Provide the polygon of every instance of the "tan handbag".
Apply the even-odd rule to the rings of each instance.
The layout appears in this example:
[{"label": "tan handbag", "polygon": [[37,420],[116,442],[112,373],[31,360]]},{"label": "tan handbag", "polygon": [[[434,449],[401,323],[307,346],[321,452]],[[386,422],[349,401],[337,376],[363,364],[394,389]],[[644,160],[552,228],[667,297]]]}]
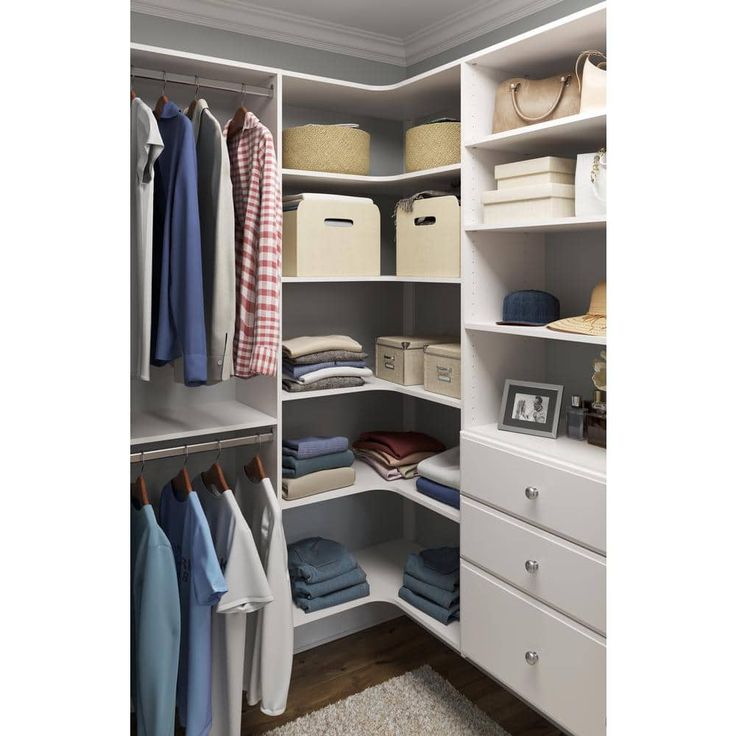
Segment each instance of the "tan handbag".
[{"label": "tan handbag", "polygon": [[576,114],[580,111],[580,88],[571,82],[573,73],[564,73],[540,80],[517,78],[508,79],[497,86],[493,119],[493,134],[524,126]]},{"label": "tan handbag", "polygon": [[[575,65],[575,72],[578,85],[581,95],[580,112],[598,112],[605,111],[606,105],[607,65],[606,57],[602,52],[594,50],[587,50],[580,54]],[[583,61],[582,76],[579,70],[581,59]],[[590,58],[598,58],[602,60],[595,63]]]}]

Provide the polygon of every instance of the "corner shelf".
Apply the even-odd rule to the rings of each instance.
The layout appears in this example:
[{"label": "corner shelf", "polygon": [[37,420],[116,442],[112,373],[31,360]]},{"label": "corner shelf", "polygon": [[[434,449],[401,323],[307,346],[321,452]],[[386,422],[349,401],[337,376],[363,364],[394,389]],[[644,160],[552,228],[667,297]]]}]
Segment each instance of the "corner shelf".
[{"label": "corner shelf", "polygon": [[495,323],[477,322],[466,322],[464,327],[468,330],[537,338],[551,340],[584,343],[599,345],[606,345],[606,337],[563,332],[549,329],[545,327],[531,327],[504,325],[499,325]]},{"label": "corner shelf", "polygon": [[295,276],[282,276],[282,284],[299,283],[305,284],[310,283],[354,283],[358,282],[393,283],[422,283],[445,284],[461,284],[461,278],[425,277],[397,276],[393,275],[381,275],[379,276],[309,276],[303,277]]},{"label": "corner shelf", "polygon": [[294,628],[338,614],[362,605],[379,602],[392,604],[456,651],[460,649],[460,627],[457,621],[444,625],[409,604],[398,596],[398,591],[403,583],[403,571],[407,557],[410,553],[420,551],[421,547],[407,540],[397,540],[369,547],[353,552],[359,564],[365,572],[370,586],[369,596],[308,614],[294,605],[293,610]]},{"label": "corner shelf", "polygon": [[509,225],[482,224],[464,227],[467,233],[504,232],[529,232],[544,233],[605,230],[606,226],[606,216],[599,217],[587,217],[581,218],[575,217],[554,219],[544,222],[524,223]]}]

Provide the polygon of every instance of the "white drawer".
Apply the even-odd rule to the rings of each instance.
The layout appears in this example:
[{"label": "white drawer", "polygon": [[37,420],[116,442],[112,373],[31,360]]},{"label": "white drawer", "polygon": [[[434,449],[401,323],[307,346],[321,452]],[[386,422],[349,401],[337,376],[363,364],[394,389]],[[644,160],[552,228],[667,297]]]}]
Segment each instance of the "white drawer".
[{"label": "white drawer", "polygon": [[577,620],[601,633],[605,633],[606,600],[605,596],[606,574],[605,558],[523,523],[472,500],[463,498],[461,504],[460,549],[463,557]]},{"label": "white drawer", "polygon": [[462,493],[484,502],[597,551],[605,552],[605,484],[595,480],[465,438],[461,438],[461,467]]},{"label": "white drawer", "polygon": [[575,736],[603,736],[605,732],[605,665],[606,647],[602,638],[471,565],[461,561],[461,646],[463,655],[474,662],[525,700]]}]

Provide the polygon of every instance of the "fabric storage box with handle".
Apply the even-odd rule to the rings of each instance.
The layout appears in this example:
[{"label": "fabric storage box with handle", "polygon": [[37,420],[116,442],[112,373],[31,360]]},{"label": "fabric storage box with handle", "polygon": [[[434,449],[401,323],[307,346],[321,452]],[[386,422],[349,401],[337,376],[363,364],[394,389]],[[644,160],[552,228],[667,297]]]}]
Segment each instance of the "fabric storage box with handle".
[{"label": "fabric storage box with handle", "polygon": [[460,163],[460,122],[451,120],[442,119],[408,129],[405,134],[404,162],[406,172],[412,172]]},{"label": "fabric storage box with handle", "polygon": [[606,212],[607,160],[606,150],[604,148],[595,153],[578,154],[575,177],[575,216],[580,217],[587,217],[604,216]]},{"label": "fabric storage box with handle", "polygon": [[283,275],[291,276],[380,276],[380,211],[374,203],[327,200],[302,200],[296,209],[283,213]]},{"label": "fabric storage box with handle", "polygon": [[575,181],[575,171],[576,163],[575,159],[548,156],[504,164],[495,166],[494,173],[498,190],[515,189],[513,188],[545,184],[564,184],[573,185]]},{"label": "fabric storage box with handle", "polygon": [[485,192],[482,196],[485,224],[500,225],[511,225],[543,222],[552,219],[571,217],[575,216],[575,186],[564,184],[546,184]]},{"label": "fabric storage box with handle", "polygon": [[440,343],[427,346],[424,351],[424,387],[427,391],[452,397],[457,399],[461,399],[461,347],[459,343]]},{"label": "fabric storage box with handle", "polygon": [[450,341],[445,337],[432,338],[428,337],[396,336],[383,336],[376,339],[376,358],[375,375],[379,378],[402,385],[418,385],[424,382],[424,349],[429,345],[436,343],[444,343]]},{"label": "fabric storage box with handle", "polygon": [[456,278],[460,276],[460,206],[456,196],[447,196],[413,200],[410,212],[399,206],[396,212],[396,272],[398,276],[437,277]]},{"label": "fabric storage box with handle", "polygon": [[290,169],[361,175],[368,175],[370,170],[370,134],[351,125],[321,125],[311,124],[283,130],[283,168]]}]

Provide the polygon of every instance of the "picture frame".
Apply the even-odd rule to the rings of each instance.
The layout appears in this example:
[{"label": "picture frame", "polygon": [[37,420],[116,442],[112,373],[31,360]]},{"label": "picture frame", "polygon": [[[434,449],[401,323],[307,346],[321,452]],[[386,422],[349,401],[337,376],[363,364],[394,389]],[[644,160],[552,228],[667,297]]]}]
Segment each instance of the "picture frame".
[{"label": "picture frame", "polygon": [[556,439],[558,435],[558,429],[564,391],[564,386],[516,380],[506,378],[498,423],[499,430],[515,432]]}]

